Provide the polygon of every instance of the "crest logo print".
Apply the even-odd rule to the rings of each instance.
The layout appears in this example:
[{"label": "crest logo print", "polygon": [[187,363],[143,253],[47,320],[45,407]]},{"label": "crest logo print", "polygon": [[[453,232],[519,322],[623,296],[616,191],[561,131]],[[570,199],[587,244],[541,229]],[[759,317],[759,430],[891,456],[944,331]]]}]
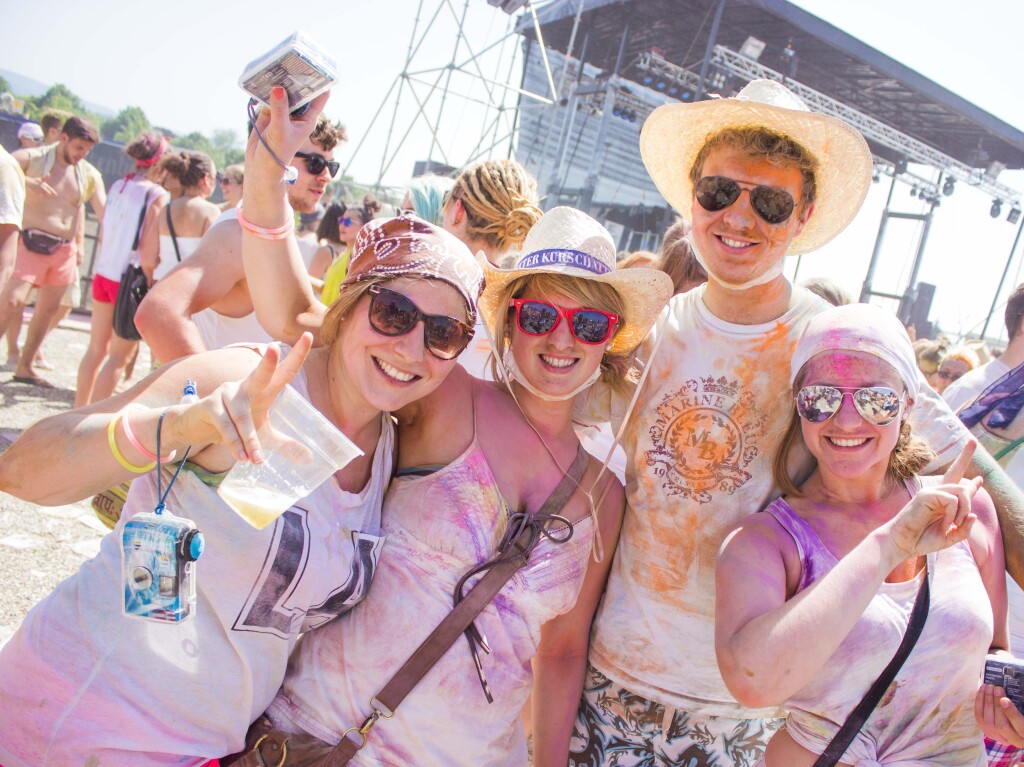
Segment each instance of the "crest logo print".
[{"label": "crest logo print", "polygon": [[757,442],[766,432],[766,417],[756,411],[753,393],[744,389],[738,380],[711,376],[688,380],[680,390],[665,395],[656,409],[657,417],[648,432],[654,447],[646,453],[647,465],[653,468],[654,475],[665,479],[661,487],[670,495],[680,495],[702,504],[711,501],[713,491],[731,494],[751,478],[746,468],[759,453]]}]

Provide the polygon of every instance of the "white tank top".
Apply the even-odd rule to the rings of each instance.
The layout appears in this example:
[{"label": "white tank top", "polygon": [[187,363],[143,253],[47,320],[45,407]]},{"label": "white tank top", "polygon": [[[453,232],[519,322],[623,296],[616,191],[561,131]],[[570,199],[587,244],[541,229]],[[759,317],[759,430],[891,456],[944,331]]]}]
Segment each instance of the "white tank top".
[{"label": "white tank top", "polygon": [[[135,479],[120,523],[102,542],[100,552],[34,608],[0,654],[0,763],[7,767],[61,767],[93,764],[111,767],[196,767],[209,759],[240,751],[248,725],[267,708],[282,682],[289,656],[301,632],[326,624],[364,597],[381,551],[380,508],[393,463],[394,433],[391,418],[382,415],[382,433],[375,450],[371,479],[359,494],[342,491],[332,478],[262,531],[252,528],[219,499],[216,488],[203,482],[199,473],[183,469],[167,501],[170,512],[193,519],[206,538],[206,550],[196,564],[198,601],[193,618],[180,624],[163,624],[122,616],[121,534],[125,521],[136,512],[152,510],[157,497],[153,474]],[[303,374],[292,383],[302,396],[308,397]]]},{"label": "white tank top", "polygon": [[170,235],[159,235],[159,262],[154,272],[154,279],[159,280],[166,276],[179,262],[178,257],[179,252],[182,262],[193,254],[200,244],[202,237],[177,237],[178,252],[176,253]]},{"label": "white tank top", "polygon": [[245,343],[269,343],[275,341],[259,323],[254,312],[235,318],[218,313],[210,307],[191,316],[196,326],[206,349],[215,349],[234,344]]},{"label": "white tank top", "polygon": [[111,186],[103,216],[102,240],[94,265],[94,272],[112,281],[120,281],[133,255],[132,249],[143,206],[153,203],[164,192],[159,186],[140,176],[133,175],[116,180]]}]

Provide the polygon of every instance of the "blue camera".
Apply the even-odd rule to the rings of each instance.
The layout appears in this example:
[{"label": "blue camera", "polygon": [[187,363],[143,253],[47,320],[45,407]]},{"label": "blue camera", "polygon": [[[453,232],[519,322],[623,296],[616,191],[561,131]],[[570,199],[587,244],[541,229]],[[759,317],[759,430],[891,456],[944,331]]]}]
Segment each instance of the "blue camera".
[{"label": "blue camera", "polygon": [[179,623],[189,618],[194,611],[196,600],[195,563],[204,550],[204,538],[193,522],[165,511],[161,513],[140,513],[131,518],[124,526],[122,537],[122,563],[124,598],[124,615],[162,622]]}]

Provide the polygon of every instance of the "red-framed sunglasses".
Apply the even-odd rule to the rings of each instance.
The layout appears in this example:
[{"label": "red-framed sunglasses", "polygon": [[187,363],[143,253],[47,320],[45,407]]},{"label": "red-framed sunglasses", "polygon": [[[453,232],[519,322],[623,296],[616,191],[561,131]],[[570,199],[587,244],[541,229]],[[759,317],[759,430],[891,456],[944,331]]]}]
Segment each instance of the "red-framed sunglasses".
[{"label": "red-framed sunglasses", "polygon": [[521,331],[529,335],[542,336],[551,333],[557,326],[561,319],[565,318],[574,337],[582,343],[589,344],[600,344],[607,341],[617,326],[619,319],[618,315],[591,308],[567,309],[533,299],[524,299],[520,298],[511,300],[509,307],[515,309],[517,325]]}]

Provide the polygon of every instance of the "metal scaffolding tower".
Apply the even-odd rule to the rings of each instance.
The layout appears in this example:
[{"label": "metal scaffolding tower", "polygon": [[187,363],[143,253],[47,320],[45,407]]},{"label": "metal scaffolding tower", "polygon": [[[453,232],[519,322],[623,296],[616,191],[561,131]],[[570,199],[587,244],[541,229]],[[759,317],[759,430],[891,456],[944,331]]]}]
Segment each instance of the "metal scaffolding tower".
[{"label": "metal scaffolding tower", "polygon": [[[419,142],[414,150],[425,171],[447,173],[475,161],[496,156],[511,156],[520,108],[531,103],[547,106],[557,99],[557,90],[552,78],[539,22],[531,3],[496,3],[504,12],[489,9],[474,0],[464,0],[460,9],[454,0],[420,0],[402,71],[390,87],[346,165],[345,173],[368,139],[383,127],[384,117],[390,111],[385,142],[375,185],[378,189],[400,155],[409,158],[411,136]],[[545,93],[530,92],[516,84],[521,81],[516,69],[523,56],[512,13],[521,7],[531,17],[548,76]],[[467,31],[469,15],[489,12],[504,29],[484,39]],[[436,52],[424,45],[429,40],[454,40],[450,57],[439,61]],[[424,129],[429,138],[423,141]]]}]

